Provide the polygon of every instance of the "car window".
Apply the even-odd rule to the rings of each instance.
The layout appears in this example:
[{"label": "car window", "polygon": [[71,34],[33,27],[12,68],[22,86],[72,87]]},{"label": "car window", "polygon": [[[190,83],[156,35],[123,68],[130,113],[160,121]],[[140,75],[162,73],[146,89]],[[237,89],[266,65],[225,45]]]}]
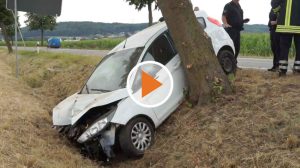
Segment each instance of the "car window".
[{"label": "car window", "polygon": [[147,52],[143,60],[144,61],[155,61],[155,60],[151,53],[149,52]]},{"label": "car window", "polygon": [[143,61],[149,60],[153,60],[162,64],[165,65],[173,58],[176,54],[173,49],[170,43],[165,34],[163,34],[156,39],[149,48],[144,57]]},{"label": "car window", "polygon": [[90,77],[86,84],[85,89],[86,90],[88,90],[88,93],[92,93],[105,92],[111,91],[119,89],[124,88],[126,87],[126,83],[127,77],[132,68],[136,65],[141,53],[142,53],[143,49],[143,47],[139,48],[136,48],[119,51],[111,54],[105,57],[100,63]]},{"label": "car window", "polygon": [[197,19],[203,29],[207,28],[206,27],[206,23],[204,18],[202,17],[198,17]]},{"label": "car window", "polygon": [[174,52],[175,52],[176,55],[178,53],[176,49],[175,44],[168,30],[165,35],[167,36],[170,42]]}]

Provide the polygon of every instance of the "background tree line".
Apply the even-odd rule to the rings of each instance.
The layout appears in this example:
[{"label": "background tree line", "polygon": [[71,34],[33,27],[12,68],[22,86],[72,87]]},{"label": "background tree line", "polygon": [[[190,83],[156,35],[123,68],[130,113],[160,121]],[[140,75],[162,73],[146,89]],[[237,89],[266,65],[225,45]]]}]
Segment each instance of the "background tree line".
[{"label": "background tree line", "polygon": [[[13,52],[12,46],[14,33],[14,16],[12,11],[7,9],[6,8],[6,0],[0,0],[0,23],[1,33],[5,41],[9,53]],[[56,24],[56,17],[50,16],[42,16],[35,14],[31,13],[27,13],[26,16],[27,16],[27,20],[25,22],[28,27],[29,30],[40,30],[41,34],[41,42],[42,46],[43,44],[44,38],[43,40],[45,30],[52,30],[55,28]]]}]

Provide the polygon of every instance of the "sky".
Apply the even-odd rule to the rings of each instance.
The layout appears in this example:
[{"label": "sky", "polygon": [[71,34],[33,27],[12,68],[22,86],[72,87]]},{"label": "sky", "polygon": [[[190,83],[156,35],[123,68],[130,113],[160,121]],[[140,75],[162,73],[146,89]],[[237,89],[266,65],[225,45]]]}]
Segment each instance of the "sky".
[{"label": "sky", "polygon": [[[82,21],[105,22],[110,23],[114,22],[127,23],[144,23],[148,22],[148,13],[147,8],[142,9],[141,11],[137,11],[134,7],[129,5],[125,0],[63,0],[61,16],[57,19],[58,22],[69,21]],[[268,20],[268,14],[270,10],[270,0],[240,0],[240,4],[244,11],[244,18],[250,18],[249,24],[267,24]],[[216,19],[221,20],[221,17],[224,6],[227,3],[231,0],[192,0],[193,6],[198,6],[201,10],[205,10],[209,16],[213,17]],[[158,19],[162,16],[160,10],[155,10],[153,13],[154,17],[154,21],[158,21]],[[20,14],[20,20],[22,27],[25,26],[24,21],[25,19],[23,11]]]}]

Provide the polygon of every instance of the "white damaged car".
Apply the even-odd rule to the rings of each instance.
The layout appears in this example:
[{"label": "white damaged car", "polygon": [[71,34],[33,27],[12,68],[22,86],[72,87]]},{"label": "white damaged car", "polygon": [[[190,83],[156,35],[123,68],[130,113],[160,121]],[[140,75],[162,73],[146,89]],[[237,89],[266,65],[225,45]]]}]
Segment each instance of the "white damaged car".
[{"label": "white damaged car", "polygon": [[[156,128],[173,112],[174,112],[184,99],[184,92],[187,87],[184,71],[181,61],[165,23],[161,22],[154,25],[132,36],[121,43],[112,50],[103,58],[80,91],[62,101],[53,110],[53,124],[58,130],[69,138],[78,142],[91,157],[98,158],[102,155],[110,158],[114,156],[114,147],[119,146],[125,154],[129,156],[142,156],[146,150],[154,143],[154,133]],[[135,103],[128,95],[126,88],[126,82],[128,74],[135,65],[144,61],[156,61],[166,66],[173,76],[174,88],[170,98],[161,106],[154,108],[148,108],[142,107]],[[206,13],[202,11],[197,11],[196,15],[200,24],[211,38],[214,50],[223,68],[226,73],[234,73],[236,69],[236,61],[234,55],[234,46],[232,41],[226,32],[216,20],[208,17]]]}]

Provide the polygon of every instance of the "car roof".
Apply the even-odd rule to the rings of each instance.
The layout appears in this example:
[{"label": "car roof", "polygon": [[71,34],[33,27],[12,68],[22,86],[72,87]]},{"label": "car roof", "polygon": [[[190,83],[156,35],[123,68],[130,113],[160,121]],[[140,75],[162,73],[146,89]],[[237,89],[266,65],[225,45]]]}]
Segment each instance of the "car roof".
[{"label": "car roof", "polygon": [[[152,26],[145,29],[133,35],[122,42],[113,49],[107,54],[110,54],[119,51],[133,48],[144,47],[147,43],[155,34],[164,29],[167,29],[166,23],[164,22],[158,22]],[[203,11],[196,11],[195,13],[196,17],[206,16],[206,13]]]},{"label": "car roof", "polygon": [[131,36],[122,42],[118,45],[111,51],[109,52],[111,53],[122,50],[127,49],[141,47],[145,46],[146,44],[149,40],[152,37],[159,31],[165,28],[166,30],[166,26],[165,22],[160,22],[156,24],[143,30]]}]

